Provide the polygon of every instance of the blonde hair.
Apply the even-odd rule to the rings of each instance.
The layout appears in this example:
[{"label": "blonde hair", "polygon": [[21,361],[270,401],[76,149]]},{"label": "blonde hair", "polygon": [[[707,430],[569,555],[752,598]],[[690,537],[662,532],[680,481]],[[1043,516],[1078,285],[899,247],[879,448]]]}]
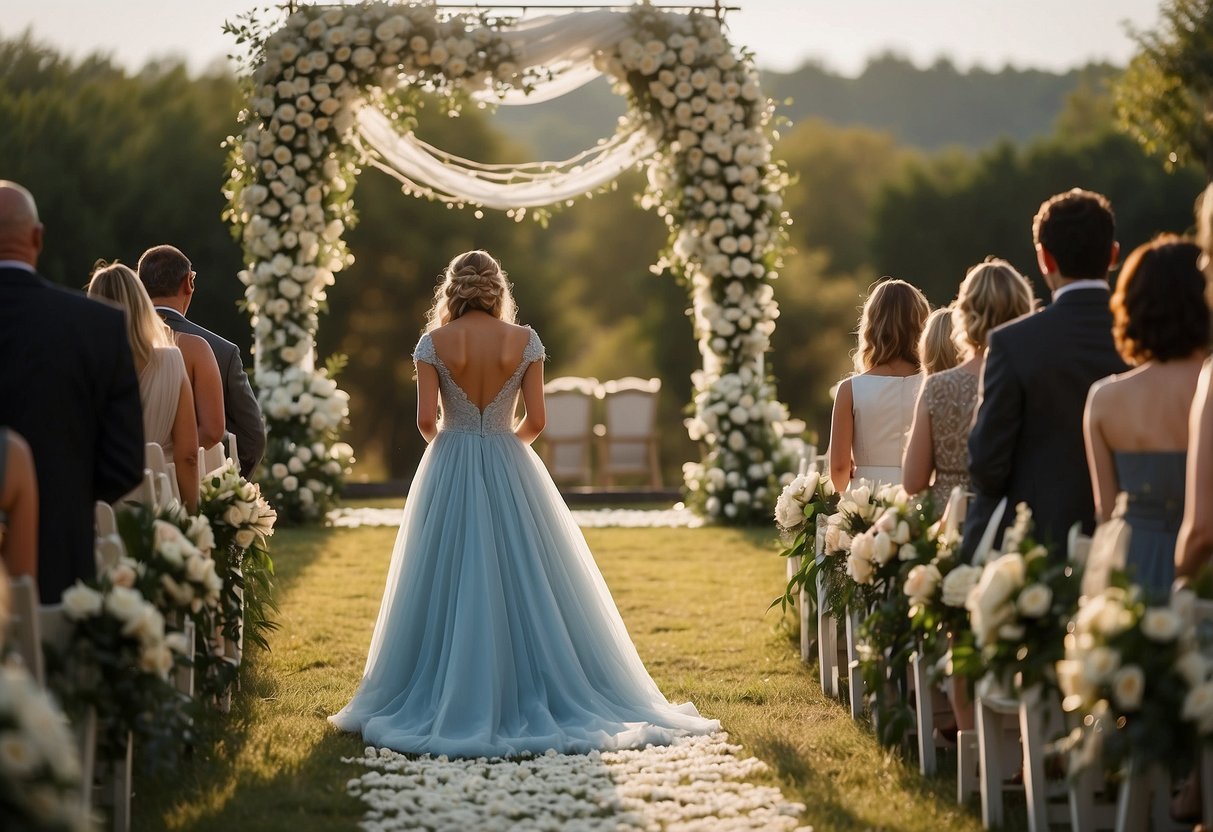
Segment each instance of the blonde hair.
[{"label": "blonde hair", "polygon": [[928,316],[918,343],[919,359],[922,368],[927,375],[956,367],[961,362],[961,354],[953,337],[953,319],[951,306],[946,306],[932,311]]},{"label": "blonde hair", "polygon": [[505,273],[497,260],[484,250],[474,250],[455,256],[445,269],[442,281],[435,290],[434,302],[427,316],[426,330],[430,331],[461,317],[468,312],[478,310],[486,312],[508,323],[514,323],[516,318],[516,305]]},{"label": "blonde hair", "polygon": [[960,286],[957,299],[953,305],[953,323],[957,345],[969,357],[984,349],[991,329],[1028,313],[1033,309],[1034,297],[1028,280],[1004,259],[988,257],[982,263],[970,268]]},{"label": "blonde hair", "polygon": [[857,349],[854,358],[856,372],[863,373],[877,366],[900,359],[919,367],[917,345],[929,311],[929,305],[921,291],[906,281],[887,278],[875,286],[864,305],[859,322]]},{"label": "blonde hair", "polygon": [[121,306],[125,313],[127,334],[136,367],[142,369],[150,359],[153,349],[175,345],[171,331],[156,313],[146,290],[134,271],[125,265],[117,262],[107,265],[101,262],[95,267],[87,287],[87,292],[90,297],[107,299]]}]

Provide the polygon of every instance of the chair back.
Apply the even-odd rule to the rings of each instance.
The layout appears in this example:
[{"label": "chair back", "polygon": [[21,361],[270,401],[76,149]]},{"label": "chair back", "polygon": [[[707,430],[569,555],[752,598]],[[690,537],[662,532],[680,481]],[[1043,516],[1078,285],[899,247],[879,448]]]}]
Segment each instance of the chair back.
[{"label": "chair back", "polygon": [[9,579],[9,592],[11,600],[11,615],[9,627],[16,653],[30,673],[40,686],[45,686],[45,670],[40,629],[38,589],[34,580],[29,574]]},{"label": "chair back", "polygon": [[239,457],[237,451],[237,441],[234,434],[228,433],[226,436],[227,454],[228,458],[239,463]]},{"label": "chair back", "polygon": [[604,464],[613,473],[646,472],[650,470],[649,448],[655,437],[655,426],[658,400],[657,395],[661,387],[660,378],[646,379],[630,377],[607,382],[603,385],[606,446]]},{"label": "chair back", "polygon": [[204,449],[200,449],[200,470],[202,478],[223,467],[226,462],[225,450],[224,445],[220,442],[210,448]]},{"label": "chair back", "polygon": [[592,378],[559,377],[544,384],[544,392],[547,420],[543,435],[543,457],[553,478],[559,480],[572,480],[587,483],[591,480],[590,461],[590,447],[592,439],[593,403],[599,392],[598,381]]},{"label": "chair back", "polygon": [[117,533],[116,515],[111,505],[103,501],[97,501],[95,504],[95,533],[98,538],[103,537]]},{"label": "chair back", "polygon": [[158,443],[149,442],[145,444],[145,468],[151,469],[155,474],[167,473],[168,469],[165,455],[163,449]]}]

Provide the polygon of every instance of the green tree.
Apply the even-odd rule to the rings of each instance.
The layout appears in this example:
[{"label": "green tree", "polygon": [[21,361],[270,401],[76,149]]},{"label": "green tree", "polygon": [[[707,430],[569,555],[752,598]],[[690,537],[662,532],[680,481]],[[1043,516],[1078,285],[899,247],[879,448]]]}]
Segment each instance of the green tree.
[{"label": "green tree", "polygon": [[1213,0],[1165,0],[1161,6],[1161,24],[1157,30],[1133,32],[1140,49],[1115,87],[1117,109],[1124,128],[1150,152],[1163,155],[1170,166],[1192,164],[1202,165],[1207,179],[1213,180]]}]

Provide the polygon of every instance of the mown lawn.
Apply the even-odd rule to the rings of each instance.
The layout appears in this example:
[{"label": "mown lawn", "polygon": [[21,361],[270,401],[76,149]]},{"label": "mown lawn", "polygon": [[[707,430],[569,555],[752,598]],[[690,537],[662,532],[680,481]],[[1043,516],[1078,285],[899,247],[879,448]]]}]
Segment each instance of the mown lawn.
[{"label": "mown lawn", "polygon": [[[777,612],[766,613],[767,604],[780,590],[785,565],[775,554],[770,532],[711,529],[589,529],[588,539],[644,661],[663,691],[674,701],[693,700],[704,714],[720,719],[733,738],[772,767],[766,781],[780,786],[787,797],[807,804],[804,820],[819,832],[838,830],[978,830],[975,812],[955,807],[953,779],[923,780],[912,767],[880,749],[867,727],[852,722],[842,704],[823,698],[813,668],[804,666]],[[360,677],[396,530],[371,528],[350,530],[282,530],[272,539],[279,578],[280,630],[271,636],[272,651],[247,653],[243,686],[229,716],[207,719],[193,757],[171,771],[142,774],[137,781],[134,811],[137,829],[308,831],[354,829],[364,807],[345,793],[345,782],[359,770],[341,759],[362,753],[361,739],[332,730],[324,718],[347,702]]]}]

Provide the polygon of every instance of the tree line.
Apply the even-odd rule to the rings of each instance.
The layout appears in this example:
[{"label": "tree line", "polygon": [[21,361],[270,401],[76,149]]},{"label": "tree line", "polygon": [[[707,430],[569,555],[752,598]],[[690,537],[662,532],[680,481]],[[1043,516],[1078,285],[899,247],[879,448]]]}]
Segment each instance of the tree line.
[{"label": "tree line", "polygon": [[[1006,257],[1027,275],[1035,272],[1030,220],[1041,199],[1073,185],[1102,190],[1114,201],[1125,251],[1161,231],[1183,231],[1191,225],[1192,201],[1205,181],[1198,169],[1164,166],[1115,130],[1111,96],[1101,77],[1075,84],[1043,139],[1000,141],[981,150],[916,148],[893,132],[808,118],[784,128],[775,151],[795,179],[786,196],[791,246],[775,290],[782,309],[769,366],[779,380],[781,396],[813,432],[827,433],[831,386],[848,370],[858,309],[868,286],[884,273],[910,279],[936,304],[949,302],[966,268],[991,253]],[[480,246],[497,253],[515,284],[522,320],[541,331],[550,356],[547,375],[661,376],[663,457],[669,481],[677,481],[679,463],[695,455],[679,424],[697,362],[683,287],[648,271],[667,234],[662,221],[635,205],[642,175],[628,174],[615,189],[556,212],[547,228],[486,211],[483,218],[402,195],[393,179],[367,169],[354,193],[361,220],[347,237],[358,261],[338,276],[319,335],[319,354],[344,353],[350,357],[341,382],[352,394],[350,439],[360,456],[355,476],[407,478],[424,448],[412,422],[415,401],[410,357],[439,272],[452,255]],[[248,350],[248,322],[239,308],[241,252],[220,217],[228,137],[241,102],[238,82],[223,68],[191,75],[180,62],[164,61],[131,73],[98,56],[73,61],[26,35],[0,43],[0,158],[7,163],[0,175],[20,181],[35,193],[47,232],[41,272],[60,283],[80,288],[98,257],[132,263],[146,247],[167,241],[185,250],[199,274],[192,315]],[[496,163],[539,156],[501,116],[469,108],[461,118],[423,117],[418,131],[426,140],[468,157]]]}]

